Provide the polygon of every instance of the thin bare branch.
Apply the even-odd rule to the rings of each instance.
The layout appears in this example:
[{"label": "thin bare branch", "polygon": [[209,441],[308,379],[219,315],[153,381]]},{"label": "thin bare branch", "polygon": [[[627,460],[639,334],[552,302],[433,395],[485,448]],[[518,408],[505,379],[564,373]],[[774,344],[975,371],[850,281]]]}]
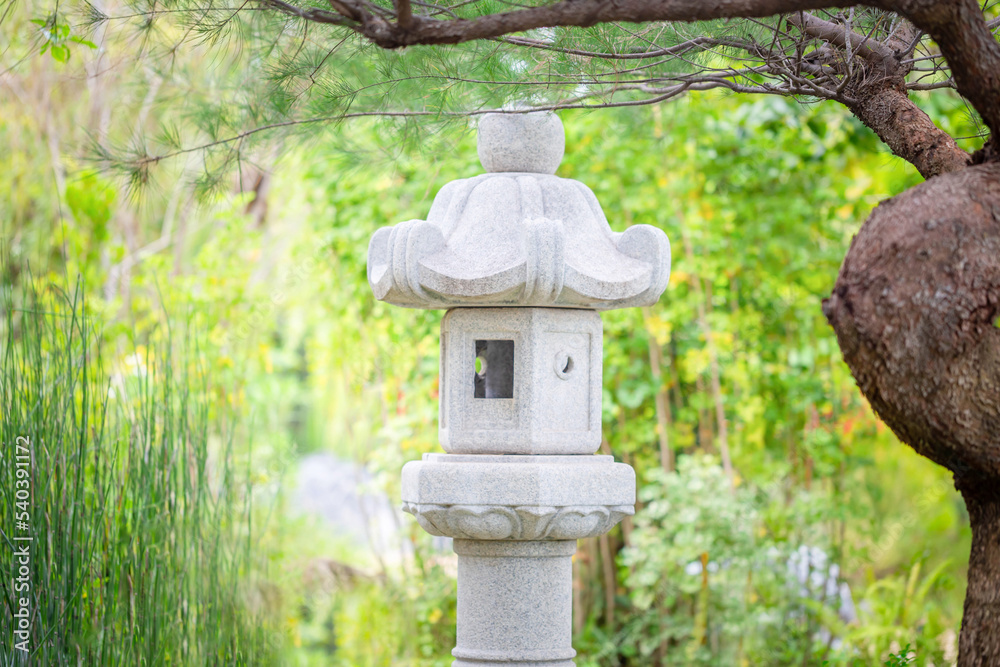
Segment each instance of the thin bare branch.
[{"label": "thin bare branch", "polygon": [[927,91],[948,88],[955,89],[956,85],[953,79],[949,78],[948,80],[925,84],[916,82],[911,83],[907,83],[906,88],[910,90]]}]

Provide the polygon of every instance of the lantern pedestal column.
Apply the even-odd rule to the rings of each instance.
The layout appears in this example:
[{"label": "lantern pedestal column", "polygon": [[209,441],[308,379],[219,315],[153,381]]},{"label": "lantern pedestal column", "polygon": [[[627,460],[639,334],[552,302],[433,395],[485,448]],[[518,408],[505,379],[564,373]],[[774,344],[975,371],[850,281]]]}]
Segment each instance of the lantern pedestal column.
[{"label": "lantern pedestal column", "polygon": [[454,547],[458,557],[458,618],[457,645],[452,654],[456,659],[452,667],[479,667],[485,665],[571,667],[576,653],[572,646],[572,557],[576,550],[576,540],[544,541],[489,541],[455,540]]},{"label": "lantern pedestal column", "polygon": [[578,539],[604,534],[624,517],[634,513],[635,479],[633,468],[602,455],[465,455],[429,454],[403,467],[402,504],[430,534],[453,537],[458,560],[458,628],[453,667],[469,667],[485,665],[567,667],[572,666],[572,559]]}]

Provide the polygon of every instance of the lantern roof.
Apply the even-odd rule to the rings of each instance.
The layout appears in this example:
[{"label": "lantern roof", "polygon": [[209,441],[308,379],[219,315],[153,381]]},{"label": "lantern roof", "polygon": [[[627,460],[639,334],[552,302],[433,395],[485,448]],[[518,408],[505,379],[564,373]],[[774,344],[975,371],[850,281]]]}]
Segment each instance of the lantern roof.
[{"label": "lantern roof", "polygon": [[417,308],[490,307],[562,307],[604,310],[655,304],[669,282],[670,246],[664,231],[649,225],[633,225],[623,232],[613,232],[593,192],[583,183],[553,175],[563,158],[565,138],[561,120],[553,113],[486,114],[479,123],[478,153],[486,174],[447,183],[437,194],[426,220],[411,220],[379,229],[371,238],[368,254],[368,279],[376,298],[400,306]]}]

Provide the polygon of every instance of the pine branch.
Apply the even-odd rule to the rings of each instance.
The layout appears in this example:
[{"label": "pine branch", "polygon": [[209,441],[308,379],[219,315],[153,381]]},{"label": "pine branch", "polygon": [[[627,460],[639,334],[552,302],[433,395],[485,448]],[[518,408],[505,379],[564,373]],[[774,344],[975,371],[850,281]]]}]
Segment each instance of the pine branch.
[{"label": "pine branch", "polygon": [[821,40],[843,49],[850,48],[849,52],[857,55],[872,63],[880,63],[893,58],[894,54],[889,49],[868,37],[859,34],[836,24],[819,18],[807,12],[798,12],[788,15],[787,21],[811,37]]}]

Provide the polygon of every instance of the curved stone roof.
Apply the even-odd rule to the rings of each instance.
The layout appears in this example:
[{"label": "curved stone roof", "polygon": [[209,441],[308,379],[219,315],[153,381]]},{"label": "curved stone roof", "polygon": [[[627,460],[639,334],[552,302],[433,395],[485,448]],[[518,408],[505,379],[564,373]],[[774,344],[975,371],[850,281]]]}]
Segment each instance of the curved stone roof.
[{"label": "curved stone roof", "polygon": [[437,195],[426,220],[412,220],[377,230],[369,245],[368,278],[376,298],[396,305],[419,308],[449,308],[459,306],[555,306],[604,310],[654,304],[668,284],[671,246],[662,230],[648,225],[634,225],[622,233],[613,232],[593,192],[585,184],[553,175],[563,155],[564,137],[561,123],[554,114],[488,114],[479,125],[479,155],[487,174],[446,184]]}]

